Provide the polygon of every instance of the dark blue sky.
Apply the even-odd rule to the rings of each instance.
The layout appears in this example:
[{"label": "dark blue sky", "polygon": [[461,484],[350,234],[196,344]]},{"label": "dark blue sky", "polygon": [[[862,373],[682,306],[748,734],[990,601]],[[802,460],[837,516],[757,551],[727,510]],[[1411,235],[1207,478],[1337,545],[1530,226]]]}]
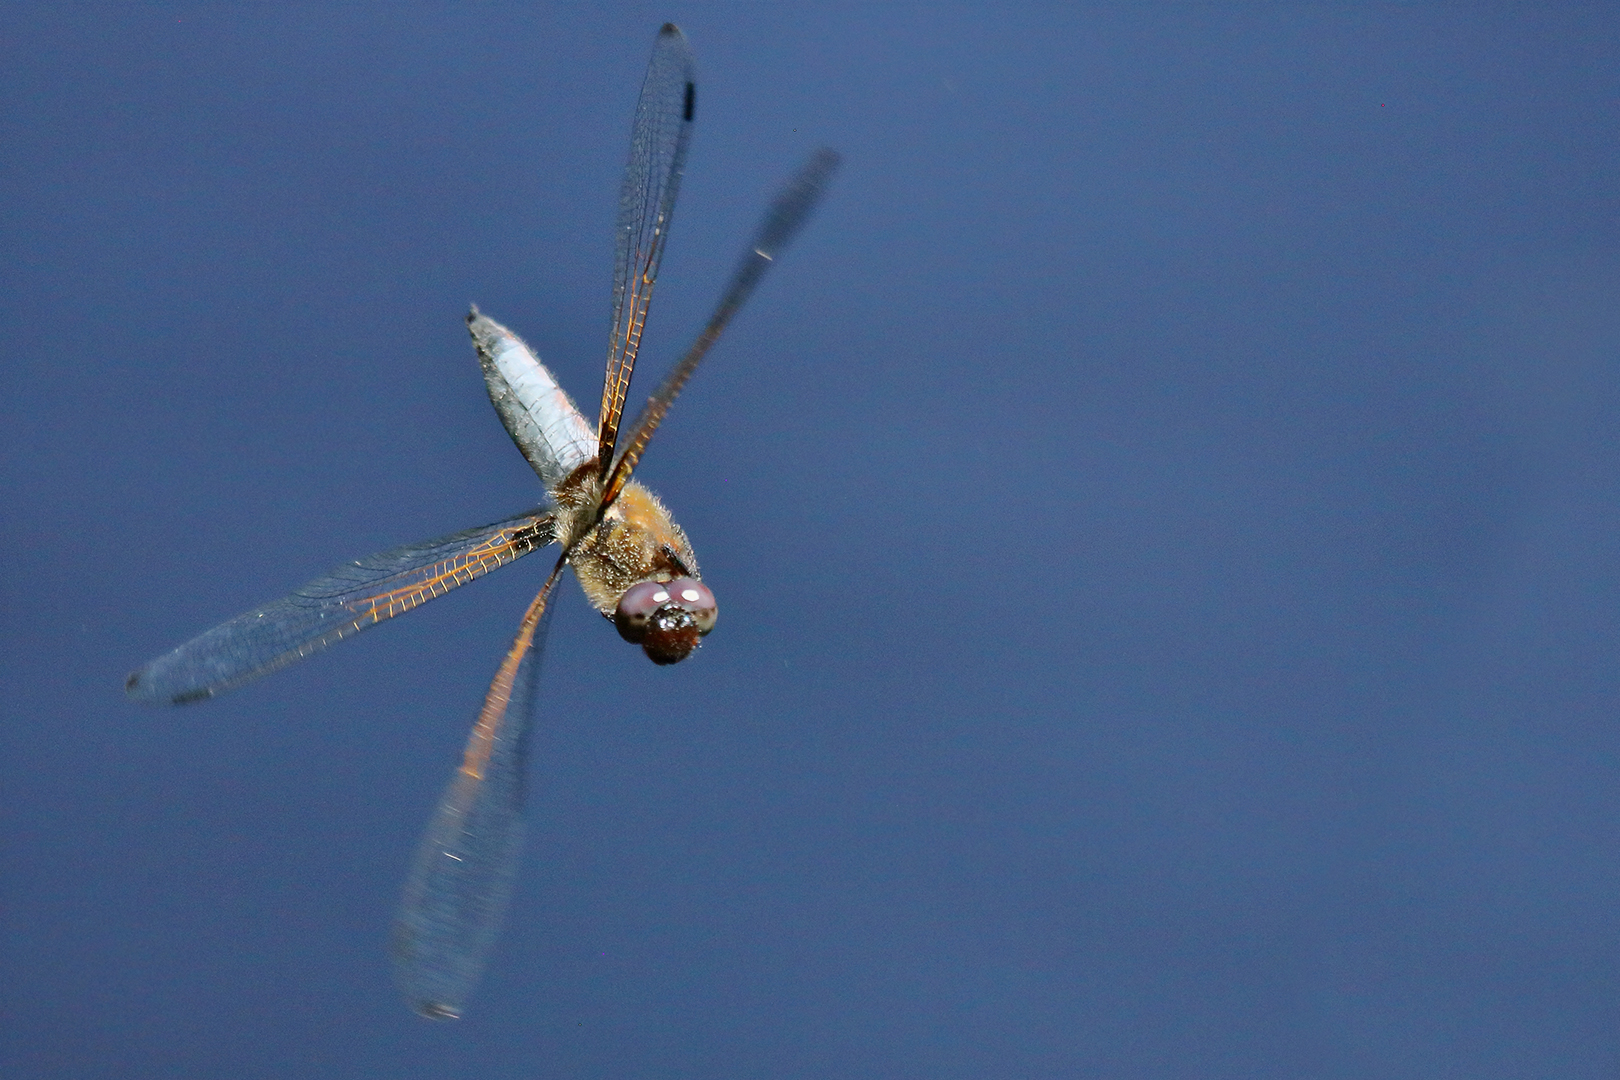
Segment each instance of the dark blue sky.
[{"label": "dark blue sky", "polygon": [[[0,401],[6,714],[0,733],[0,1070],[7,1078],[1004,1077],[1614,1077],[1620,1065],[1620,28],[1611,9],[1146,6],[1002,9],[677,3],[580,10],[542,5],[7,7],[0,14]],[[461,319],[471,301],[524,336],[582,402],[595,400],[605,348],[613,218],[631,111],[655,29],[680,22],[699,58],[698,125],[644,357],[642,393],[696,331],[770,191],[817,144],[847,156],[829,200],[671,414],[639,474],[673,506],[721,602],[720,627],[691,663],[655,670],[565,587],[550,643],[527,852],[505,938],[465,1021],[435,1026],[408,1013],[391,986],[385,933],[412,850],[516,621],[549,565],[538,556],[264,682],[188,710],[140,710],[120,693],[127,669],[341,561],[520,511],[540,490],[489,405]]]}]

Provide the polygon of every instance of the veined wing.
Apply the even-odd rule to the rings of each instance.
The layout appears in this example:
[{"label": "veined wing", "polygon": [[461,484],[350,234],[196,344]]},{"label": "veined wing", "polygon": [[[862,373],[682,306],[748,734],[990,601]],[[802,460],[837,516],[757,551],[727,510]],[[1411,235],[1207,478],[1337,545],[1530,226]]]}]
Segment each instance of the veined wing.
[{"label": "veined wing", "polygon": [[666,377],[633,424],[604,491],[604,505],[611,502],[627,482],[644,449],[672,403],[734,315],[748,299],[778,255],[790,243],[816,207],[842,158],[834,151],[824,147],[812,155],[774,199],[742,257],[726,289],[703,331]]},{"label": "veined wing", "polygon": [[683,33],[667,22],[659,32],[636,110],[629,157],[621,189],[617,230],[612,329],[597,433],[602,474],[612,462],[614,446],[682,176],[695,105],[695,90],[692,54]]},{"label": "veined wing", "polygon": [[522,814],[528,746],[549,599],[567,557],[560,560],[526,612],[513,643],[498,670],[466,746],[462,760],[428,826],[412,864],[393,929],[392,946],[399,986],[413,1009],[431,1019],[457,1019],[477,981],[504,918],[524,833]]},{"label": "veined wing", "polygon": [[160,704],[180,704],[208,698],[285,666],[328,645],[409,610],[549,544],[553,539],[553,514],[539,510],[422,543],[405,546],[340,566],[284,597],[221,624],[129,675],[126,692],[139,701]]},{"label": "veined wing", "polygon": [[569,397],[525,343],[505,327],[481,314],[475,305],[466,319],[481,364],[490,398],[508,433],[550,492],[579,466],[597,456],[597,437]]}]

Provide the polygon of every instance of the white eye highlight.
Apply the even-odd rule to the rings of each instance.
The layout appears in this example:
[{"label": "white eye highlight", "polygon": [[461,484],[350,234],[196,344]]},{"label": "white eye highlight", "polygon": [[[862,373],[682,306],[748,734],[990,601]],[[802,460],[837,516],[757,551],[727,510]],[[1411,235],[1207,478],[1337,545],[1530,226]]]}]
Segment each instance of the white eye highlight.
[{"label": "white eye highlight", "polygon": [[669,589],[678,599],[675,603],[683,610],[690,613],[701,635],[706,634],[712,630],[716,620],[716,602],[712,591],[700,581],[694,578],[684,577],[672,580],[668,585]]},{"label": "white eye highlight", "polygon": [[621,635],[628,641],[639,643],[644,639],[649,624],[657,609],[668,600],[668,593],[663,583],[652,581],[646,581],[633,586],[620,598],[615,615],[615,623]]},{"label": "white eye highlight", "polygon": [[681,576],[669,582],[643,581],[629,588],[620,599],[614,614],[614,622],[620,634],[627,640],[641,645],[651,658],[660,664],[676,663],[697,646],[698,638],[712,630],[716,620],[716,604],[712,592],[698,579]]}]

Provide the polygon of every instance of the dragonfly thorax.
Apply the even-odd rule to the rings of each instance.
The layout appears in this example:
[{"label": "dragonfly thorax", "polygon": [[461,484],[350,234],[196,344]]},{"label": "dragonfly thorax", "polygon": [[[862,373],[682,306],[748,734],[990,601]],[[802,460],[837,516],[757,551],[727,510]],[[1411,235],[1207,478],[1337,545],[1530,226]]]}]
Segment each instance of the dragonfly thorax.
[{"label": "dragonfly thorax", "polygon": [[556,504],[556,535],[558,541],[566,551],[578,544],[595,525],[604,484],[596,462],[594,458],[577,468],[550,492]]},{"label": "dragonfly thorax", "polygon": [[[632,479],[596,526],[587,530],[568,556],[588,600],[603,616],[614,620],[621,600],[632,587],[648,582],[669,582],[678,578],[700,582],[696,557],[686,535],[657,497],[643,486]],[[560,512],[565,491],[557,491]],[[681,656],[697,641],[695,635]]]}]

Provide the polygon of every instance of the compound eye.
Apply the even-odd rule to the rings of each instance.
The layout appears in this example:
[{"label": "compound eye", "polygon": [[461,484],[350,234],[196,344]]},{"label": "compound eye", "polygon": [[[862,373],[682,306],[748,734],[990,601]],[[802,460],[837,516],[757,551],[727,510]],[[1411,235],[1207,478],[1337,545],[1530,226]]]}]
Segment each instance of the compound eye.
[{"label": "compound eye", "polygon": [[671,602],[691,614],[700,634],[707,634],[714,628],[717,616],[716,600],[711,590],[699,580],[687,576],[671,580],[666,586],[671,596]]},{"label": "compound eye", "polygon": [[672,595],[668,584],[655,581],[646,581],[634,585],[621,596],[615,611],[614,620],[616,628],[624,639],[633,643],[641,643],[645,637],[654,615],[660,607],[670,603]]}]

